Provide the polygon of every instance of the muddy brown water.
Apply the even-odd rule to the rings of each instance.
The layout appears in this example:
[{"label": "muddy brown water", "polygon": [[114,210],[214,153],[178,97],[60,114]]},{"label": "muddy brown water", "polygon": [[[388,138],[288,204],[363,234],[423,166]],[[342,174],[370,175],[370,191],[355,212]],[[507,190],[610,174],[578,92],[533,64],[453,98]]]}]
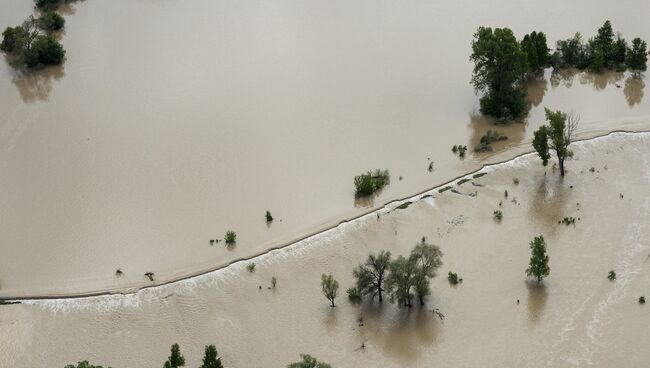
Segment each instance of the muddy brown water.
[{"label": "muddy brown water", "polygon": [[[198,366],[204,344],[215,343],[226,367],[282,367],[306,352],[331,363],[333,367],[421,367],[440,366],[469,367],[505,367],[643,366],[650,357],[645,345],[650,337],[650,311],[636,301],[640,295],[650,295],[650,133],[620,134],[574,144],[575,158],[568,162],[568,175],[562,180],[552,167],[542,168],[538,158],[530,155],[485,170],[488,174],[479,178],[455,187],[461,194],[433,191],[433,198],[411,198],[414,203],[404,210],[395,209],[399,203],[380,209],[380,219],[372,214],[283,249],[255,259],[256,271],[249,274],[246,261],[196,278],[132,294],[75,299],[29,301],[24,304],[0,307],[0,365],[16,367],[60,367],[81,358],[116,367],[159,367],[167,357],[170,344],[179,342],[190,366]],[[371,252],[388,249],[395,255],[405,254],[423,237],[440,246],[444,254],[439,276],[434,279],[426,306],[401,309],[389,302],[354,305],[347,301],[344,290],[353,284],[351,269]],[[548,245],[551,275],[539,285],[525,278],[531,238],[543,233]],[[341,284],[334,309],[320,292],[320,274],[331,272]],[[464,279],[461,285],[450,286],[445,276],[451,270]],[[574,227],[557,223],[565,215],[578,219]],[[501,207],[504,220],[495,223],[492,212]],[[618,273],[615,282],[607,280],[609,269]],[[273,275],[279,280],[275,289],[270,289]],[[432,311],[444,313],[442,322]]]},{"label": "muddy brown water", "polygon": [[[629,39],[636,36],[650,39],[644,16],[649,4],[637,1],[633,9],[604,2],[547,3],[503,1],[487,4],[468,2],[417,2],[406,7],[385,1],[317,2],[155,1],[98,0],[72,3],[65,11],[67,26],[62,38],[69,57],[64,66],[21,76],[0,62],[0,231],[3,235],[0,262],[0,296],[39,296],[128,289],[149,284],[144,272],[154,272],[160,282],[198,273],[291,241],[360,214],[389,201],[416,193],[479,167],[503,152],[503,159],[529,149],[531,132],[543,119],[543,106],[582,113],[582,132],[586,135],[617,129],[648,129],[650,107],[643,95],[645,81],[622,73],[584,74],[568,71],[552,77],[550,69],[529,87],[533,109],[526,123],[501,128],[511,139],[496,145],[496,153],[459,159],[449,151],[453,144],[473,145],[491,125],[476,113],[478,99],[470,86],[469,43],[477,25],[510,26],[518,36],[535,29],[547,32],[550,43],[579,31],[590,36],[607,17]],[[352,176],[373,168],[388,168],[394,176],[391,185],[372,201],[354,202]],[[0,3],[0,27],[17,24],[31,12],[32,0],[19,0]],[[229,228],[238,233],[235,249],[209,245],[209,240],[222,238]],[[263,219],[269,209],[277,220],[269,227]],[[127,277],[113,277],[119,267]],[[434,172],[426,170],[432,160]]]}]

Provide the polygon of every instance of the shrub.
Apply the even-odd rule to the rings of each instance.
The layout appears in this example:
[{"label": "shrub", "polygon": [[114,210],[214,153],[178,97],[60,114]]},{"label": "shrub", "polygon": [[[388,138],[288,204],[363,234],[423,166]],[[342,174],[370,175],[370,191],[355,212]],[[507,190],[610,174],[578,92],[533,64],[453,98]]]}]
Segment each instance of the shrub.
[{"label": "shrub", "polygon": [[378,169],[373,172],[370,171],[364,174],[359,175],[354,177],[355,193],[356,197],[361,197],[370,195],[380,190],[385,186],[389,184],[390,176],[388,170],[380,170]]},{"label": "shrub", "polygon": [[519,185],[520,181],[518,178],[513,178],[513,181],[514,185]]},{"label": "shrub", "polygon": [[237,235],[236,234],[234,231],[229,230],[226,232],[225,239],[225,243],[229,245],[235,244]]},{"label": "shrub", "polygon": [[59,30],[63,28],[65,24],[65,20],[62,16],[57,13],[53,11],[49,11],[39,19],[39,25],[43,30],[51,32]]},{"label": "shrub", "polygon": [[248,272],[253,273],[255,270],[256,264],[253,262],[252,262],[248,264],[246,268],[247,268]]},{"label": "shrub", "polygon": [[266,219],[267,222],[271,222],[273,221],[273,217],[270,212],[270,211],[267,210],[265,215]]},{"label": "shrub", "polygon": [[495,210],[493,213],[494,219],[498,221],[501,221],[503,217],[502,211],[500,210]]},{"label": "shrub", "polygon": [[640,296],[638,300],[639,304],[644,304],[645,302],[645,298],[644,296]]},{"label": "shrub", "polygon": [[350,301],[356,303],[361,301],[362,297],[361,293],[359,289],[355,287],[353,287],[347,289],[347,294]]},{"label": "shrub", "polygon": [[455,153],[459,152],[458,151],[458,145],[454,145],[452,148],[452,152]]},{"label": "shrub", "polygon": [[475,152],[486,152],[492,150],[490,144],[497,141],[507,140],[509,138],[495,130],[488,130],[485,135],[481,136],[479,144],[475,148]]},{"label": "shrub", "polygon": [[561,221],[561,223],[565,224],[567,226],[571,225],[575,225],[575,223],[576,219],[573,217],[564,217]]},{"label": "shrub", "polygon": [[610,270],[607,277],[608,277],[609,280],[612,281],[616,280],[617,275],[616,274],[614,270]]},{"label": "shrub", "polygon": [[458,284],[459,281],[457,273],[449,272],[448,275],[448,280],[450,284],[454,285]]},{"label": "shrub", "polygon": [[466,149],[467,151],[467,146],[458,146],[458,153],[461,158],[463,158],[465,157]]},{"label": "shrub", "polygon": [[277,284],[277,280],[275,276],[274,275],[271,279],[272,288],[275,288]]}]

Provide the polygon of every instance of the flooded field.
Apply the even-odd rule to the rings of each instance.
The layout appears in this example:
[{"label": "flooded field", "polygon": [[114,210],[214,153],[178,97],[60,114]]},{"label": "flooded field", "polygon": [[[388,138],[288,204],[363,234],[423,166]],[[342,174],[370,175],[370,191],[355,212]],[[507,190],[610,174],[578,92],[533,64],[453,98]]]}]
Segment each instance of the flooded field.
[{"label": "flooded field", "polygon": [[[459,193],[431,191],[432,198],[413,197],[413,204],[401,211],[396,203],[371,214],[291,246],[255,259],[257,271],[249,273],[244,262],[192,279],[132,294],[76,299],[34,301],[0,308],[0,366],[25,367],[59,367],[82,358],[116,367],[161,366],[172,343],[179,342],[190,366],[198,366],[203,345],[215,343],[226,367],[281,367],[298,358],[298,353],[310,353],[337,367],[477,367],[504,367],[643,366],[650,358],[646,347],[650,334],[650,310],[636,301],[641,295],[650,296],[650,133],[618,134],[576,144],[564,181],[552,167],[544,168],[533,154],[483,170],[488,174],[455,187]],[[444,254],[440,275],[432,281],[432,295],[425,306],[402,309],[388,302],[353,305],[342,292],[353,284],[351,269],[371,252],[388,249],[395,255],[405,254],[423,237],[440,246]],[[541,285],[526,280],[525,271],[530,253],[528,241],[542,233],[548,244],[551,274]],[[320,274],[332,272],[342,285],[336,308],[331,308],[319,290]],[[464,279],[461,284],[451,287],[445,276],[451,270]],[[503,221],[495,223],[492,213],[502,201]],[[577,218],[576,225],[557,224],[565,215]],[[615,270],[618,276],[614,282],[607,279],[608,270]],[[278,286],[271,290],[270,277],[277,276]],[[446,317],[441,321],[432,311],[438,310]],[[461,195],[476,192],[476,197]]]},{"label": "flooded field", "polygon": [[[478,25],[510,26],[519,37],[532,30],[546,31],[550,45],[579,31],[590,37],[606,18],[629,39],[638,36],[650,40],[645,18],[650,5],[640,1],[625,6],[603,1],[558,2],[504,1],[478,4],[474,2],[416,2],[406,7],[387,1],[250,1],[162,1],[93,0],[74,3],[65,9],[67,24],[62,40],[68,56],[64,66],[22,76],[0,62],[0,231],[3,235],[0,262],[0,296],[36,296],[118,290],[149,285],[144,273],[153,271],[160,282],[210,270],[281,245],[376,208],[393,199],[412,195],[493,161],[505,159],[528,150],[533,129],[543,121],[543,106],[582,113],[581,136],[588,136],[618,129],[648,129],[650,103],[644,96],[645,81],[623,73],[587,74],[568,71],[551,76],[551,70],[529,87],[533,107],[527,121],[501,129],[510,137],[493,153],[460,160],[449,151],[453,144],[473,144],[491,126],[477,113],[478,99],[470,85],[469,42]],[[389,168],[394,180],[373,202],[354,202],[352,177],[373,168]],[[0,27],[17,24],[32,11],[32,0],[1,1]],[[209,244],[209,239],[221,239],[228,229],[238,232],[237,247],[231,250]],[[266,209],[277,219],[269,228],[263,219]],[[127,277],[113,277],[119,267]]]}]

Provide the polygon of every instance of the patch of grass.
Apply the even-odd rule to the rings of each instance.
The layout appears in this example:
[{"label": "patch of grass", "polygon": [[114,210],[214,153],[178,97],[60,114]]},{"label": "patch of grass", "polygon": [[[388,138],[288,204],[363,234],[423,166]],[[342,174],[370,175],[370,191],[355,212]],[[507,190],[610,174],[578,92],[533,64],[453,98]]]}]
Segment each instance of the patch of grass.
[{"label": "patch of grass", "polygon": [[459,186],[471,180],[468,178],[464,178],[460,180],[457,182],[457,186],[458,184]]},{"label": "patch of grass", "polygon": [[225,243],[229,245],[232,245],[236,243],[236,238],[237,236],[235,232],[231,230],[229,230],[226,232],[225,239]]},{"label": "patch of grass", "polygon": [[610,270],[607,277],[608,277],[609,280],[612,281],[616,280],[617,275],[616,274],[614,270]]},{"label": "patch of grass", "polygon": [[501,221],[503,217],[502,211],[500,210],[495,210],[493,213],[494,219],[497,221]]},{"label": "patch of grass", "polygon": [[355,193],[355,197],[361,197],[371,195],[376,192],[380,190],[385,186],[389,184],[390,178],[388,170],[378,170],[368,172],[354,177]]},{"label": "patch of grass", "polygon": [[246,267],[249,273],[253,273],[255,271],[256,265],[254,262],[250,262],[252,263],[249,263]]},{"label": "patch of grass", "polygon": [[451,186],[447,186],[438,190],[439,193],[443,193],[444,192],[452,189],[452,187]]}]

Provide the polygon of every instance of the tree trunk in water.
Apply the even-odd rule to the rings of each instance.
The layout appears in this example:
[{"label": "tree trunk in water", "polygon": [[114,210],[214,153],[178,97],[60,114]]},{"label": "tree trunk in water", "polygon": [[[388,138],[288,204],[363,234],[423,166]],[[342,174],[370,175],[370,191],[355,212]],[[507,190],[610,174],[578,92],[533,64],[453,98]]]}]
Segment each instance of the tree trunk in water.
[{"label": "tree trunk in water", "polygon": [[335,307],[334,300],[335,299],[331,299],[331,307],[334,308]]},{"label": "tree trunk in water", "polygon": [[381,285],[378,290],[378,298],[379,302],[382,302],[383,298],[382,299],[382,294]]},{"label": "tree trunk in water", "polygon": [[423,306],[425,305],[424,301],[423,296],[419,296],[420,305]]},{"label": "tree trunk in water", "polygon": [[560,170],[561,172],[561,176],[565,176],[564,159],[559,159]]}]

